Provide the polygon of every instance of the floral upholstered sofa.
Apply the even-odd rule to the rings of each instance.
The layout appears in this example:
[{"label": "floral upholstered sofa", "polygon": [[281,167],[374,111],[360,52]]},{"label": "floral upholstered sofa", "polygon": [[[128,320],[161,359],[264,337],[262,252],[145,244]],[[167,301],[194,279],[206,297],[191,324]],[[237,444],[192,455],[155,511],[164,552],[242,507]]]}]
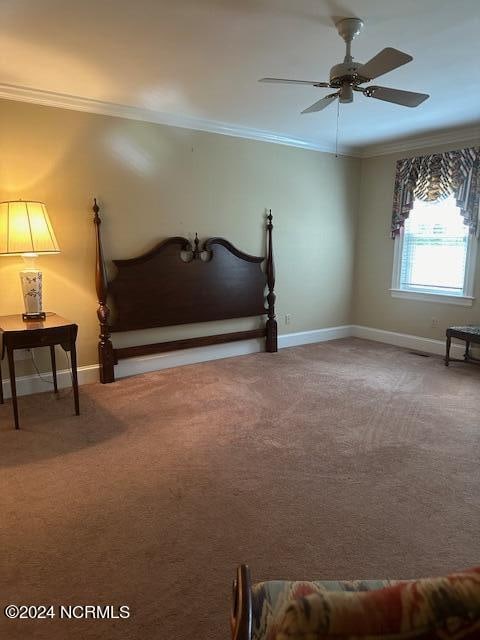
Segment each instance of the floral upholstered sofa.
[{"label": "floral upholstered sofa", "polygon": [[233,640],[408,640],[412,639],[431,640],[480,640],[480,567],[441,578],[433,578],[405,581],[378,580],[374,581],[325,581],[303,582],[273,581],[251,584],[249,569],[243,564],[237,571],[237,577],[234,583],[234,595],[231,622]]}]

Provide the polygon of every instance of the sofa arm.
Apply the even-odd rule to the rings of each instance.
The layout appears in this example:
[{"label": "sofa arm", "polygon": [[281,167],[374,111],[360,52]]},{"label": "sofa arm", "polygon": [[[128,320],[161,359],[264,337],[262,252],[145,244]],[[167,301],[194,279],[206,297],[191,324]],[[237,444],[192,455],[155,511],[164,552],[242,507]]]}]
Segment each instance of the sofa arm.
[{"label": "sofa arm", "polygon": [[232,640],[251,640],[252,634],[252,595],[250,571],[247,565],[241,565],[237,570],[237,576],[233,583],[233,601],[230,621],[232,634]]},{"label": "sofa arm", "polygon": [[328,591],[366,591],[374,589],[379,589],[393,583],[385,580],[367,581],[360,580],[354,581],[296,581],[274,580],[252,584],[250,571],[247,565],[241,565],[237,570],[237,576],[233,583],[233,600],[230,620],[232,636],[232,640],[274,640],[278,630],[277,625],[278,617],[288,602],[312,594]]}]

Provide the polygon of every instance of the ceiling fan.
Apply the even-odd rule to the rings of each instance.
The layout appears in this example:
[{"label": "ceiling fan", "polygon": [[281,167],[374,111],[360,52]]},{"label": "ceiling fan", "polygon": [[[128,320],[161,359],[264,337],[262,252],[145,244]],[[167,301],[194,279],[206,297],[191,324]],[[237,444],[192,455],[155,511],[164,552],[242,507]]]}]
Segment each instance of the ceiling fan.
[{"label": "ceiling fan", "polygon": [[419,93],[372,85],[365,87],[360,86],[413,60],[412,56],[390,47],[384,49],[365,64],[355,62],[351,54],[351,42],[360,32],[364,25],[363,21],[358,18],[345,18],[336,23],[337,31],[346,43],[346,54],[343,62],[333,66],[330,71],[330,82],[323,82],[274,78],[262,78],[258,82],[310,85],[316,87],[338,89],[333,93],[329,94],[304,110],[302,114],[317,112],[322,110],[332,103],[338,98],[340,103],[352,103],[354,92],[360,92],[365,96],[409,107],[416,107],[429,98],[428,94]]}]

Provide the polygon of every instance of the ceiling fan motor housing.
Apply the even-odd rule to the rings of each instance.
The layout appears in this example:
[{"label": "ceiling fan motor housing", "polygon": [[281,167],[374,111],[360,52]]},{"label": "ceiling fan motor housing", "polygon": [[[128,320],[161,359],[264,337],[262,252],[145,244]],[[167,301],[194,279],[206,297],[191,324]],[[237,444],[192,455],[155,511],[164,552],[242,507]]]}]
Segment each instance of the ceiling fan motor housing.
[{"label": "ceiling fan motor housing", "polygon": [[356,86],[369,81],[369,79],[361,75],[361,70],[362,66],[360,63],[352,62],[343,62],[332,67],[330,71],[330,87],[339,88],[346,84],[352,86]]}]

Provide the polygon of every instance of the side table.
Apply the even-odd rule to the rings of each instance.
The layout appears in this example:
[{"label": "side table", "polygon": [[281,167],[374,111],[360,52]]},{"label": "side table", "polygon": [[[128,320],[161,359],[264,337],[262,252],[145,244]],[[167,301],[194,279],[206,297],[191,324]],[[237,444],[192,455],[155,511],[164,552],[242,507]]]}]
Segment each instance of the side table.
[{"label": "side table", "polygon": [[0,363],[0,404],[4,403],[3,390],[3,385],[1,381],[1,362],[6,351],[8,360],[15,428],[19,429],[19,421],[15,372],[14,349],[28,349],[45,346],[50,346],[51,361],[54,387],[54,393],[58,393],[55,351],[55,345],[61,345],[63,349],[71,354],[72,381],[74,398],[75,414],[79,416],[79,400],[76,349],[76,339],[78,331],[78,325],[74,324],[54,313],[47,313],[45,320],[35,321],[23,321],[21,315],[0,316],[0,338],[1,342]]}]

